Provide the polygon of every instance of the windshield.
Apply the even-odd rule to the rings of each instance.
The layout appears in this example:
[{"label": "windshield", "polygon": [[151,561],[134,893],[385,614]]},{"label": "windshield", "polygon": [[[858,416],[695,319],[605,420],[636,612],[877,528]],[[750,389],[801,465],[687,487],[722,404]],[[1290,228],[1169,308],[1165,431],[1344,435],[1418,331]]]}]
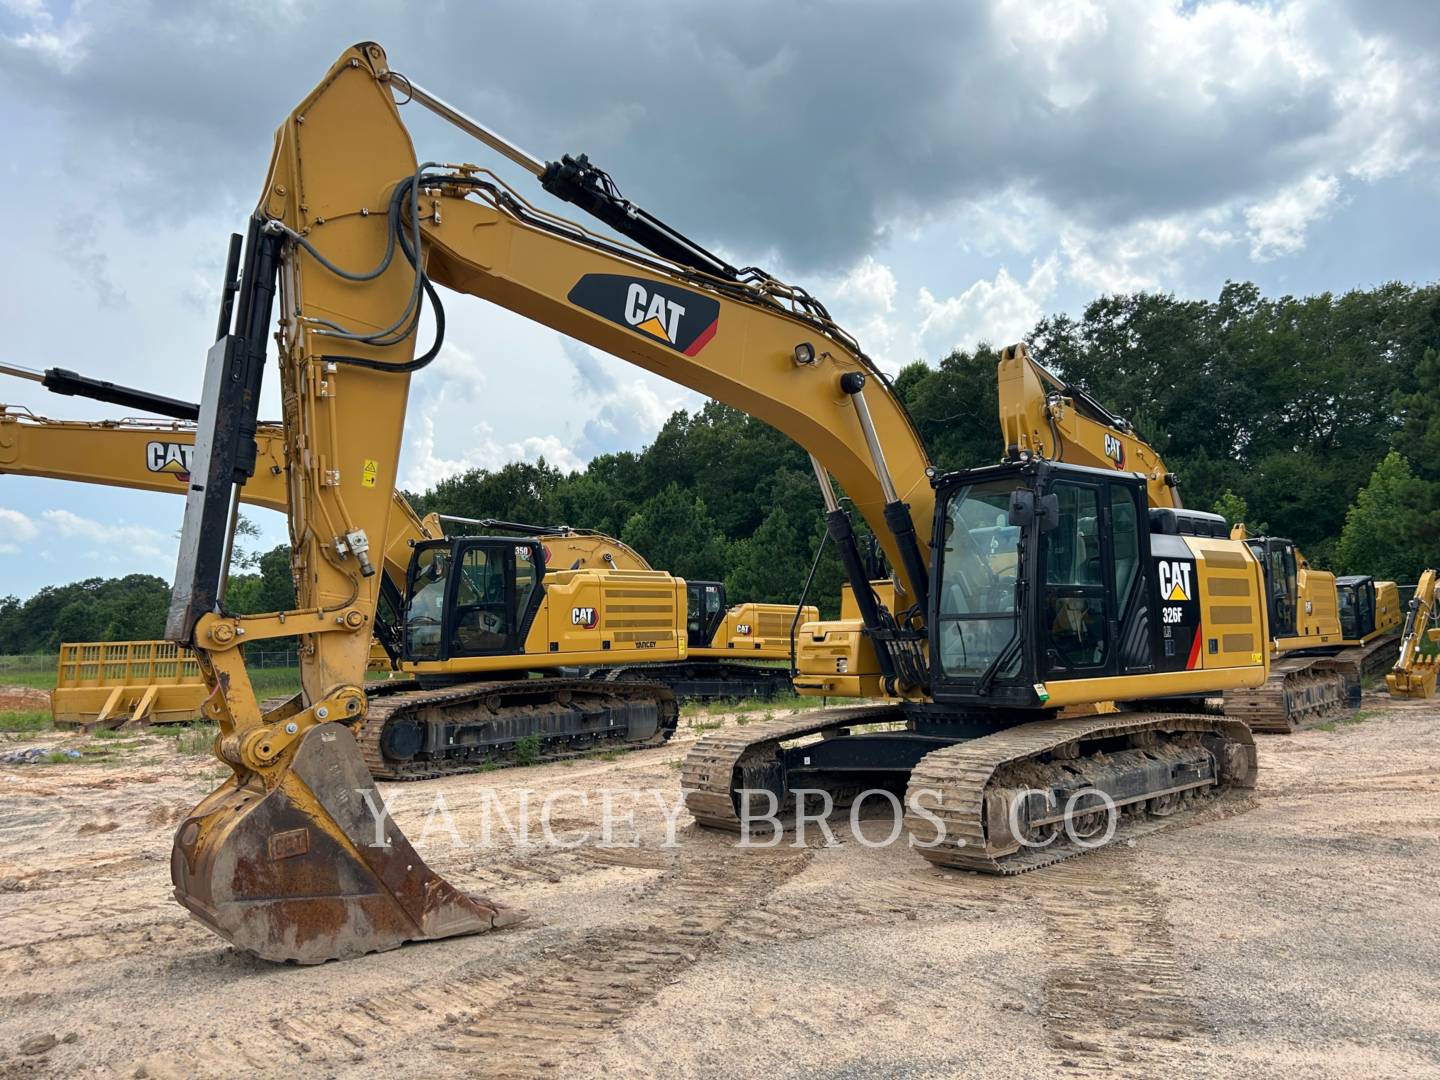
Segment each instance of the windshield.
[{"label": "windshield", "polygon": [[[1008,524],[1008,509],[1014,480],[969,485],[956,492],[947,503],[944,516],[940,580],[938,646],[943,673],[953,677],[979,677],[1016,636],[1016,579],[1018,566],[1020,529]],[[1018,652],[1013,662],[995,675],[1003,678],[1014,674],[1020,662]]]}]

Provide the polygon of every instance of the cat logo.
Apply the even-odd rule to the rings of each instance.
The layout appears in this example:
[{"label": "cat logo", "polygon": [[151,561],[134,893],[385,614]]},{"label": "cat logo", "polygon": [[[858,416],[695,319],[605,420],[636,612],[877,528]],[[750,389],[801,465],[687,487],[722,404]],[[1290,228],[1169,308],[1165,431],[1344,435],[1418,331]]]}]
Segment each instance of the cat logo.
[{"label": "cat logo", "polygon": [[1105,434],[1104,439],[1103,451],[1106,457],[1110,458],[1117,468],[1123,468],[1125,460],[1124,442],[1117,435]]},{"label": "cat logo", "polygon": [[598,623],[598,610],[592,607],[574,607],[572,611],[572,625],[585,629],[594,629]]},{"label": "cat logo", "polygon": [[572,288],[566,298],[573,304],[689,356],[696,356],[714,336],[718,327],[720,304],[715,297],[683,289],[668,283],[610,274],[586,274]]},{"label": "cat logo", "polygon": [[745,636],[749,636],[752,632],[752,628],[750,624],[738,624],[736,630],[738,635]]},{"label": "cat logo", "polygon": [[1179,561],[1159,561],[1158,570],[1161,599],[1167,601],[1188,601],[1192,598],[1191,581],[1191,573],[1194,563]]},{"label": "cat logo", "polygon": [[645,287],[640,282],[633,282],[628,286],[625,313],[626,321],[637,329],[673,345],[678,333],[679,320],[685,313],[685,308],[676,302],[670,301],[658,293],[648,297]]},{"label": "cat logo", "polygon": [[190,475],[192,458],[194,451],[193,445],[158,441],[150,441],[146,447],[146,466],[148,471],[155,473],[168,473],[174,475],[180,482],[188,482]]}]

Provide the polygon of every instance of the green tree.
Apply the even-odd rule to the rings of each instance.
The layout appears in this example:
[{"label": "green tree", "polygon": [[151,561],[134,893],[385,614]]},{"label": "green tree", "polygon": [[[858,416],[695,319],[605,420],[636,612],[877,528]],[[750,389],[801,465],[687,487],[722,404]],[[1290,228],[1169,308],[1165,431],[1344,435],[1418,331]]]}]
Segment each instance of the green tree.
[{"label": "green tree", "polygon": [[654,566],[690,580],[723,580],[725,573],[725,539],[716,527],[702,500],[673,482],[657,495],[645,501],[626,523],[621,535],[622,540],[636,549]]},{"label": "green tree", "polygon": [[1428,484],[1414,476],[1406,459],[1392,450],[1379,464],[1347,513],[1337,552],[1339,566],[1345,572],[1370,574],[1383,579],[1412,583],[1424,567],[1437,565],[1440,553],[1433,541],[1417,537],[1416,522],[1424,517],[1428,508]]}]

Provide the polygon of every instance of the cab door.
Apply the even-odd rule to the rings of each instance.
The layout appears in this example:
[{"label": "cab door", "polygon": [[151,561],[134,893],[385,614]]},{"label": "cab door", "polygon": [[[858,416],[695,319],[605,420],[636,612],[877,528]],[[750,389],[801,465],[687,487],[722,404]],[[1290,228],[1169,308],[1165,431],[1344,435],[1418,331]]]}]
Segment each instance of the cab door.
[{"label": "cab door", "polygon": [[1264,572],[1271,637],[1276,639],[1296,636],[1297,631],[1298,609],[1298,573],[1294,544],[1286,539],[1268,538],[1261,541],[1248,541],[1248,545],[1261,564]]},{"label": "cab door", "polygon": [[708,647],[713,640],[726,611],[724,585],[717,582],[687,582],[687,646],[692,649]]},{"label": "cab door", "polygon": [[1084,678],[1142,673],[1153,670],[1153,626],[1149,614],[1149,594],[1144,569],[1148,562],[1148,546],[1138,485],[1117,480],[1088,483],[1058,480],[1049,487],[1059,506],[1056,524],[1042,533],[1040,609],[1041,672],[1044,679]]},{"label": "cab door", "polygon": [[405,624],[406,658],[413,661],[519,654],[542,597],[543,557],[537,543],[503,538],[465,538],[418,545],[412,556]]},{"label": "cab door", "polygon": [[525,635],[538,600],[541,556],[533,543],[501,539],[462,539],[455,542],[455,576],[449,614],[446,620],[448,658],[515,654],[523,651]]}]

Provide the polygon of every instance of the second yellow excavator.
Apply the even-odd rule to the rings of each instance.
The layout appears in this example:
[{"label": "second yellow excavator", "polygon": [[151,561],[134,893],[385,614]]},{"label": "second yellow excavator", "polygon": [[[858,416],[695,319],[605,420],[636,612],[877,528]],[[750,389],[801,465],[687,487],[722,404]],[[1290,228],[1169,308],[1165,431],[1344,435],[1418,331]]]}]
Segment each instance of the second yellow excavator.
[{"label": "second yellow excavator", "polygon": [[[423,686],[400,682],[368,686],[369,695],[385,701],[385,719],[375,721],[366,756],[372,774],[381,779],[416,779],[512,762],[566,756],[595,749],[651,744],[673,731],[677,697],[760,697],[789,686],[790,626],[818,616],[813,607],[747,603],[729,607],[721,582],[687,582],[656,571],[627,544],[593,531],[431,515],[421,520],[397,491],[388,520],[380,602],[374,620],[375,636],[397,671],[419,675]],[[0,364],[0,372],[40,381],[54,391],[170,414],[172,420],[62,421],[0,406],[0,472],[184,495],[190,481],[198,406],[52,368],[44,373]],[[523,567],[537,557],[551,570],[550,585],[536,611],[542,626],[550,604],[566,603],[585,616],[544,642],[515,635],[465,666],[431,656],[417,609],[409,638],[401,630],[409,603],[431,603],[436,586],[412,575],[412,561],[447,550],[443,522],[483,528],[488,535],[464,537],[472,553],[481,542],[490,561]],[[278,425],[256,425],[257,473],[239,493],[243,503],[283,511],[286,507],[283,432]],[[482,683],[487,708],[460,720],[453,714],[442,729],[431,689],[460,682]],[[663,717],[658,729],[646,719],[651,711]],[[550,676],[544,683],[529,678],[531,670]],[[447,701],[459,700],[452,685],[446,686]],[[763,666],[755,661],[786,662],[784,667]]]}]

